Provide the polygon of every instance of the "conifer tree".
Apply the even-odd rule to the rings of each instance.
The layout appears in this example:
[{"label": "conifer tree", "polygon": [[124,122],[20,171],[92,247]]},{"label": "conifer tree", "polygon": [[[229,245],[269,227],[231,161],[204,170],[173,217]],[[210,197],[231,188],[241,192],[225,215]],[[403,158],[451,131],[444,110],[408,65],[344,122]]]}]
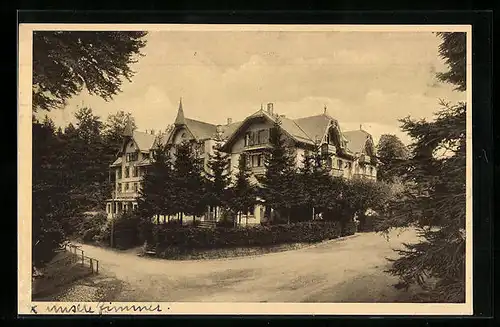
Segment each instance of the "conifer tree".
[{"label": "conifer tree", "polygon": [[180,214],[181,223],[184,214],[191,215],[194,217],[202,215],[206,209],[206,187],[202,160],[198,158],[193,148],[194,142],[185,141],[177,146],[174,164],[174,176],[175,194],[173,204],[176,209],[176,212]]},{"label": "conifer tree", "polygon": [[256,201],[256,196],[255,187],[251,185],[250,180],[251,173],[248,167],[247,162],[248,158],[245,154],[241,154],[238,161],[238,169],[233,186],[230,189],[230,193],[231,197],[228,204],[230,208],[233,212],[238,214],[239,219],[241,222],[241,214],[246,213],[251,210],[254,205]]},{"label": "conifer tree", "polygon": [[214,154],[209,154],[208,169],[205,173],[206,181],[206,200],[207,204],[216,208],[215,213],[217,217],[217,208],[227,205],[228,195],[228,189],[230,181],[230,175],[228,170],[229,164],[228,159],[228,155],[223,153],[220,149],[220,145],[216,145],[214,148]]},{"label": "conifer tree", "polygon": [[140,191],[140,196],[138,206],[142,215],[148,219],[158,215],[168,216],[174,213],[174,208],[172,204],[174,188],[173,171],[172,165],[170,159],[165,150],[165,147],[159,142],[153,151],[152,162],[148,168],[143,178],[143,186]]},{"label": "conifer tree", "polygon": [[333,205],[329,202],[336,201],[331,195],[331,186],[330,179],[325,162],[325,155],[321,154],[320,148],[320,144],[315,144],[312,150],[305,152],[299,172],[299,183],[296,185],[300,185],[300,196],[297,197],[299,203],[305,207],[310,214],[305,217],[310,218],[314,218],[315,215],[327,209]]},{"label": "conifer tree", "polygon": [[292,204],[297,202],[300,192],[296,187],[298,181],[294,155],[286,143],[286,137],[282,130],[280,121],[276,120],[270,134],[270,141],[271,147],[266,154],[264,161],[264,165],[266,169],[265,174],[258,179],[261,183],[260,194],[267,206],[273,208],[279,212],[284,214],[289,224]]},{"label": "conifer tree", "polygon": [[[465,302],[465,255],[466,153],[466,104],[462,102],[455,104],[441,102],[441,108],[433,121],[415,120],[408,117],[402,120],[402,130],[408,133],[415,141],[412,145],[403,181],[406,188],[400,201],[396,201],[388,211],[392,214],[381,224],[384,230],[400,226],[416,225],[423,240],[415,244],[408,244],[405,249],[398,251],[400,257],[392,261],[392,265],[389,271],[401,279],[399,286],[407,287],[412,284],[429,286],[428,291],[423,294],[422,301],[455,302]],[[449,71],[438,75],[439,79],[456,85],[456,91],[464,91],[466,86],[465,78],[466,58],[465,33],[437,33],[443,39],[438,51],[449,67]],[[433,284],[427,284],[427,277],[438,281]],[[446,155],[439,155],[439,151],[447,151]]]}]

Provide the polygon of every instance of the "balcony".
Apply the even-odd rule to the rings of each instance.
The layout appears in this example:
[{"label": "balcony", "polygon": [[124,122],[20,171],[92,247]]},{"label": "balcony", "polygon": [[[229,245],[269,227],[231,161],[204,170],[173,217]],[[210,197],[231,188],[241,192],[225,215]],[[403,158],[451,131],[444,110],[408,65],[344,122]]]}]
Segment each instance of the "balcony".
[{"label": "balcony", "polygon": [[321,147],[321,154],[325,155],[332,154],[336,154],[337,150],[335,146],[331,144],[323,144]]},{"label": "balcony", "polygon": [[138,197],[139,196],[139,192],[131,191],[127,191],[129,192],[114,192],[114,195],[115,199],[133,199]]},{"label": "balcony", "polygon": [[264,175],[266,171],[266,168],[263,166],[258,166],[254,167],[251,167],[250,170],[254,175]]},{"label": "balcony", "polygon": [[344,177],[345,172],[344,171],[343,169],[336,168],[332,168],[331,171],[332,176],[337,177]]},{"label": "balcony", "polygon": [[260,150],[265,149],[270,149],[272,146],[268,143],[263,143],[261,144],[250,144],[244,145],[244,151]]},{"label": "balcony", "polygon": [[371,161],[371,157],[367,155],[363,154],[362,154],[359,159],[359,162],[362,163],[370,163]]}]

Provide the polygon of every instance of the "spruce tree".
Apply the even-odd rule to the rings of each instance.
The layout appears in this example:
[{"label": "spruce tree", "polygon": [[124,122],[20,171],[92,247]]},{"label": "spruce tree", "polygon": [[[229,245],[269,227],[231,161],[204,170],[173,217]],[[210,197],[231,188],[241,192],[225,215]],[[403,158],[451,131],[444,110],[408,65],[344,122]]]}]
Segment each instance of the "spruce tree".
[{"label": "spruce tree", "polygon": [[297,202],[300,192],[296,187],[298,181],[294,155],[286,143],[288,141],[282,130],[280,121],[276,120],[271,130],[270,139],[271,148],[267,152],[264,160],[264,164],[266,171],[264,175],[258,179],[261,183],[260,194],[267,206],[272,208],[285,215],[289,224],[292,204]]},{"label": "spruce tree", "polygon": [[302,219],[308,220],[315,217],[315,215],[325,211],[333,205],[329,203],[334,200],[331,196],[331,188],[330,177],[325,162],[325,156],[321,153],[319,144],[315,144],[311,150],[305,152],[299,172],[299,183],[296,185],[300,186],[300,196],[297,197],[298,201],[296,202],[302,205],[307,209],[307,216]]},{"label": "spruce tree", "polygon": [[184,214],[191,215],[194,217],[202,215],[206,209],[206,191],[205,178],[203,175],[203,160],[197,157],[193,148],[193,142],[186,141],[178,145],[177,144],[174,165],[174,175],[175,195],[173,201],[173,206],[180,215],[181,225]]},{"label": "spruce tree", "polygon": [[247,213],[255,205],[256,201],[256,196],[255,187],[251,185],[249,178],[250,178],[251,174],[247,164],[248,157],[244,153],[239,156],[238,165],[238,170],[235,179],[234,183],[230,189],[230,200],[228,204],[231,210],[238,215],[240,222],[241,220],[241,213]]},{"label": "spruce tree", "polygon": [[[455,302],[465,302],[465,273],[466,165],[466,104],[462,102],[455,104],[441,102],[441,108],[433,121],[415,120],[408,117],[402,120],[402,130],[408,133],[415,141],[412,145],[410,157],[407,162],[403,182],[406,188],[400,201],[395,201],[388,211],[391,215],[381,224],[385,230],[400,226],[416,226],[423,240],[414,244],[408,244],[405,249],[398,251],[400,257],[394,260],[389,271],[401,279],[399,286],[407,287],[412,284],[428,285],[428,290],[422,294],[422,301]],[[465,80],[466,58],[465,33],[437,33],[443,41],[439,48],[439,52],[449,67],[449,71],[438,75],[441,80],[456,85],[456,91],[464,91],[466,84]],[[437,283],[427,284],[428,278],[434,279]],[[439,151],[445,151],[447,155],[439,155]]]},{"label": "spruce tree", "polygon": [[159,143],[153,151],[152,162],[145,174],[142,181],[143,185],[139,193],[140,193],[138,206],[142,216],[146,217],[148,219],[158,215],[168,216],[174,213],[172,203],[173,191],[174,193],[173,185],[174,185],[172,164],[171,163],[170,158],[167,154],[163,145]]},{"label": "spruce tree", "polygon": [[227,205],[228,191],[227,191],[230,181],[230,175],[228,170],[229,164],[228,159],[228,155],[220,151],[220,145],[216,145],[214,148],[214,154],[209,154],[208,169],[205,173],[206,181],[206,202],[207,204],[216,208],[215,213],[217,217],[217,208],[222,207]]}]

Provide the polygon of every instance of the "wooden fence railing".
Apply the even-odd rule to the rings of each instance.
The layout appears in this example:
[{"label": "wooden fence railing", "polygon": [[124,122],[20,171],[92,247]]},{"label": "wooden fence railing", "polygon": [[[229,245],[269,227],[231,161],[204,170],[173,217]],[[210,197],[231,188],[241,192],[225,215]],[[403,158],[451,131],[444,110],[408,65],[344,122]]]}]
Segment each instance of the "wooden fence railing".
[{"label": "wooden fence railing", "polygon": [[76,255],[76,260],[77,262],[81,262],[82,265],[86,265],[88,264],[90,269],[93,274],[98,274],[99,272],[99,262],[97,259],[86,256],[85,257],[84,251],[79,248],[81,247],[71,244],[65,244],[64,247],[65,250]]}]

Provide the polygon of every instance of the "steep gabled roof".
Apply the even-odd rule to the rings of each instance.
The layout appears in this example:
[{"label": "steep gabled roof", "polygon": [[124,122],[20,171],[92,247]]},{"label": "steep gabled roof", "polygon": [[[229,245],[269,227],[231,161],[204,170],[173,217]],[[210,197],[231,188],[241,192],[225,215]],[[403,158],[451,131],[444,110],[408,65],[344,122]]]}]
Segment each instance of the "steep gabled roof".
[{"label": "steep gabled roof", "polygon": [[120,166],[122,163],[122,158],[120,157],[116,159],[110,166],[111,167]]},{"label": "steep gabled roof", "polygon": [[348,149],[353,153],[365,153],[365,149],[366,143],[369,138],[371,138],[371,135],[367,132],[363,130],[352,130],[354,131],[349,131],[343,132],[344,135],[348,141],[347,146]]},{"label": "steep gabled roof", "polygon": [[303,130],[310,140],[314,142],[317,138],[321,139],[324,135],[328,126],[332,120],[337,121],[330,116],[325,114],[310,116],[297,119],[294,120],[297,125]]},{"label": "steep gabled roof", "polygon": [[185,124],[189,130],[197,140],[207,139],[212,138],[215,136],[217,127],[216,125],[196,120],[193,119],[185,118]]},{"label": "steep gabled roof", "polygon": [[138,149],[141,151],[148,151],[153,147],[156,137],[155,135],[149,134],[145,132],[134,131],[133,134],[133,139],[137,145]]},{"label": "steep gabled roof", "polygon": [[281,127],[287,132],[297,141],[309,143],[312,143],[313,140],[307,135],[304,131],[294,120],[284,117],[280,117],[281,123]]},{"label": "steep gabled roof", "polygon": [[222,125],[222,132],[223,130],[222,137],[225,139],[229,138],[239,127],[242,123],[242,121],[238,121],[227,125]]}]

